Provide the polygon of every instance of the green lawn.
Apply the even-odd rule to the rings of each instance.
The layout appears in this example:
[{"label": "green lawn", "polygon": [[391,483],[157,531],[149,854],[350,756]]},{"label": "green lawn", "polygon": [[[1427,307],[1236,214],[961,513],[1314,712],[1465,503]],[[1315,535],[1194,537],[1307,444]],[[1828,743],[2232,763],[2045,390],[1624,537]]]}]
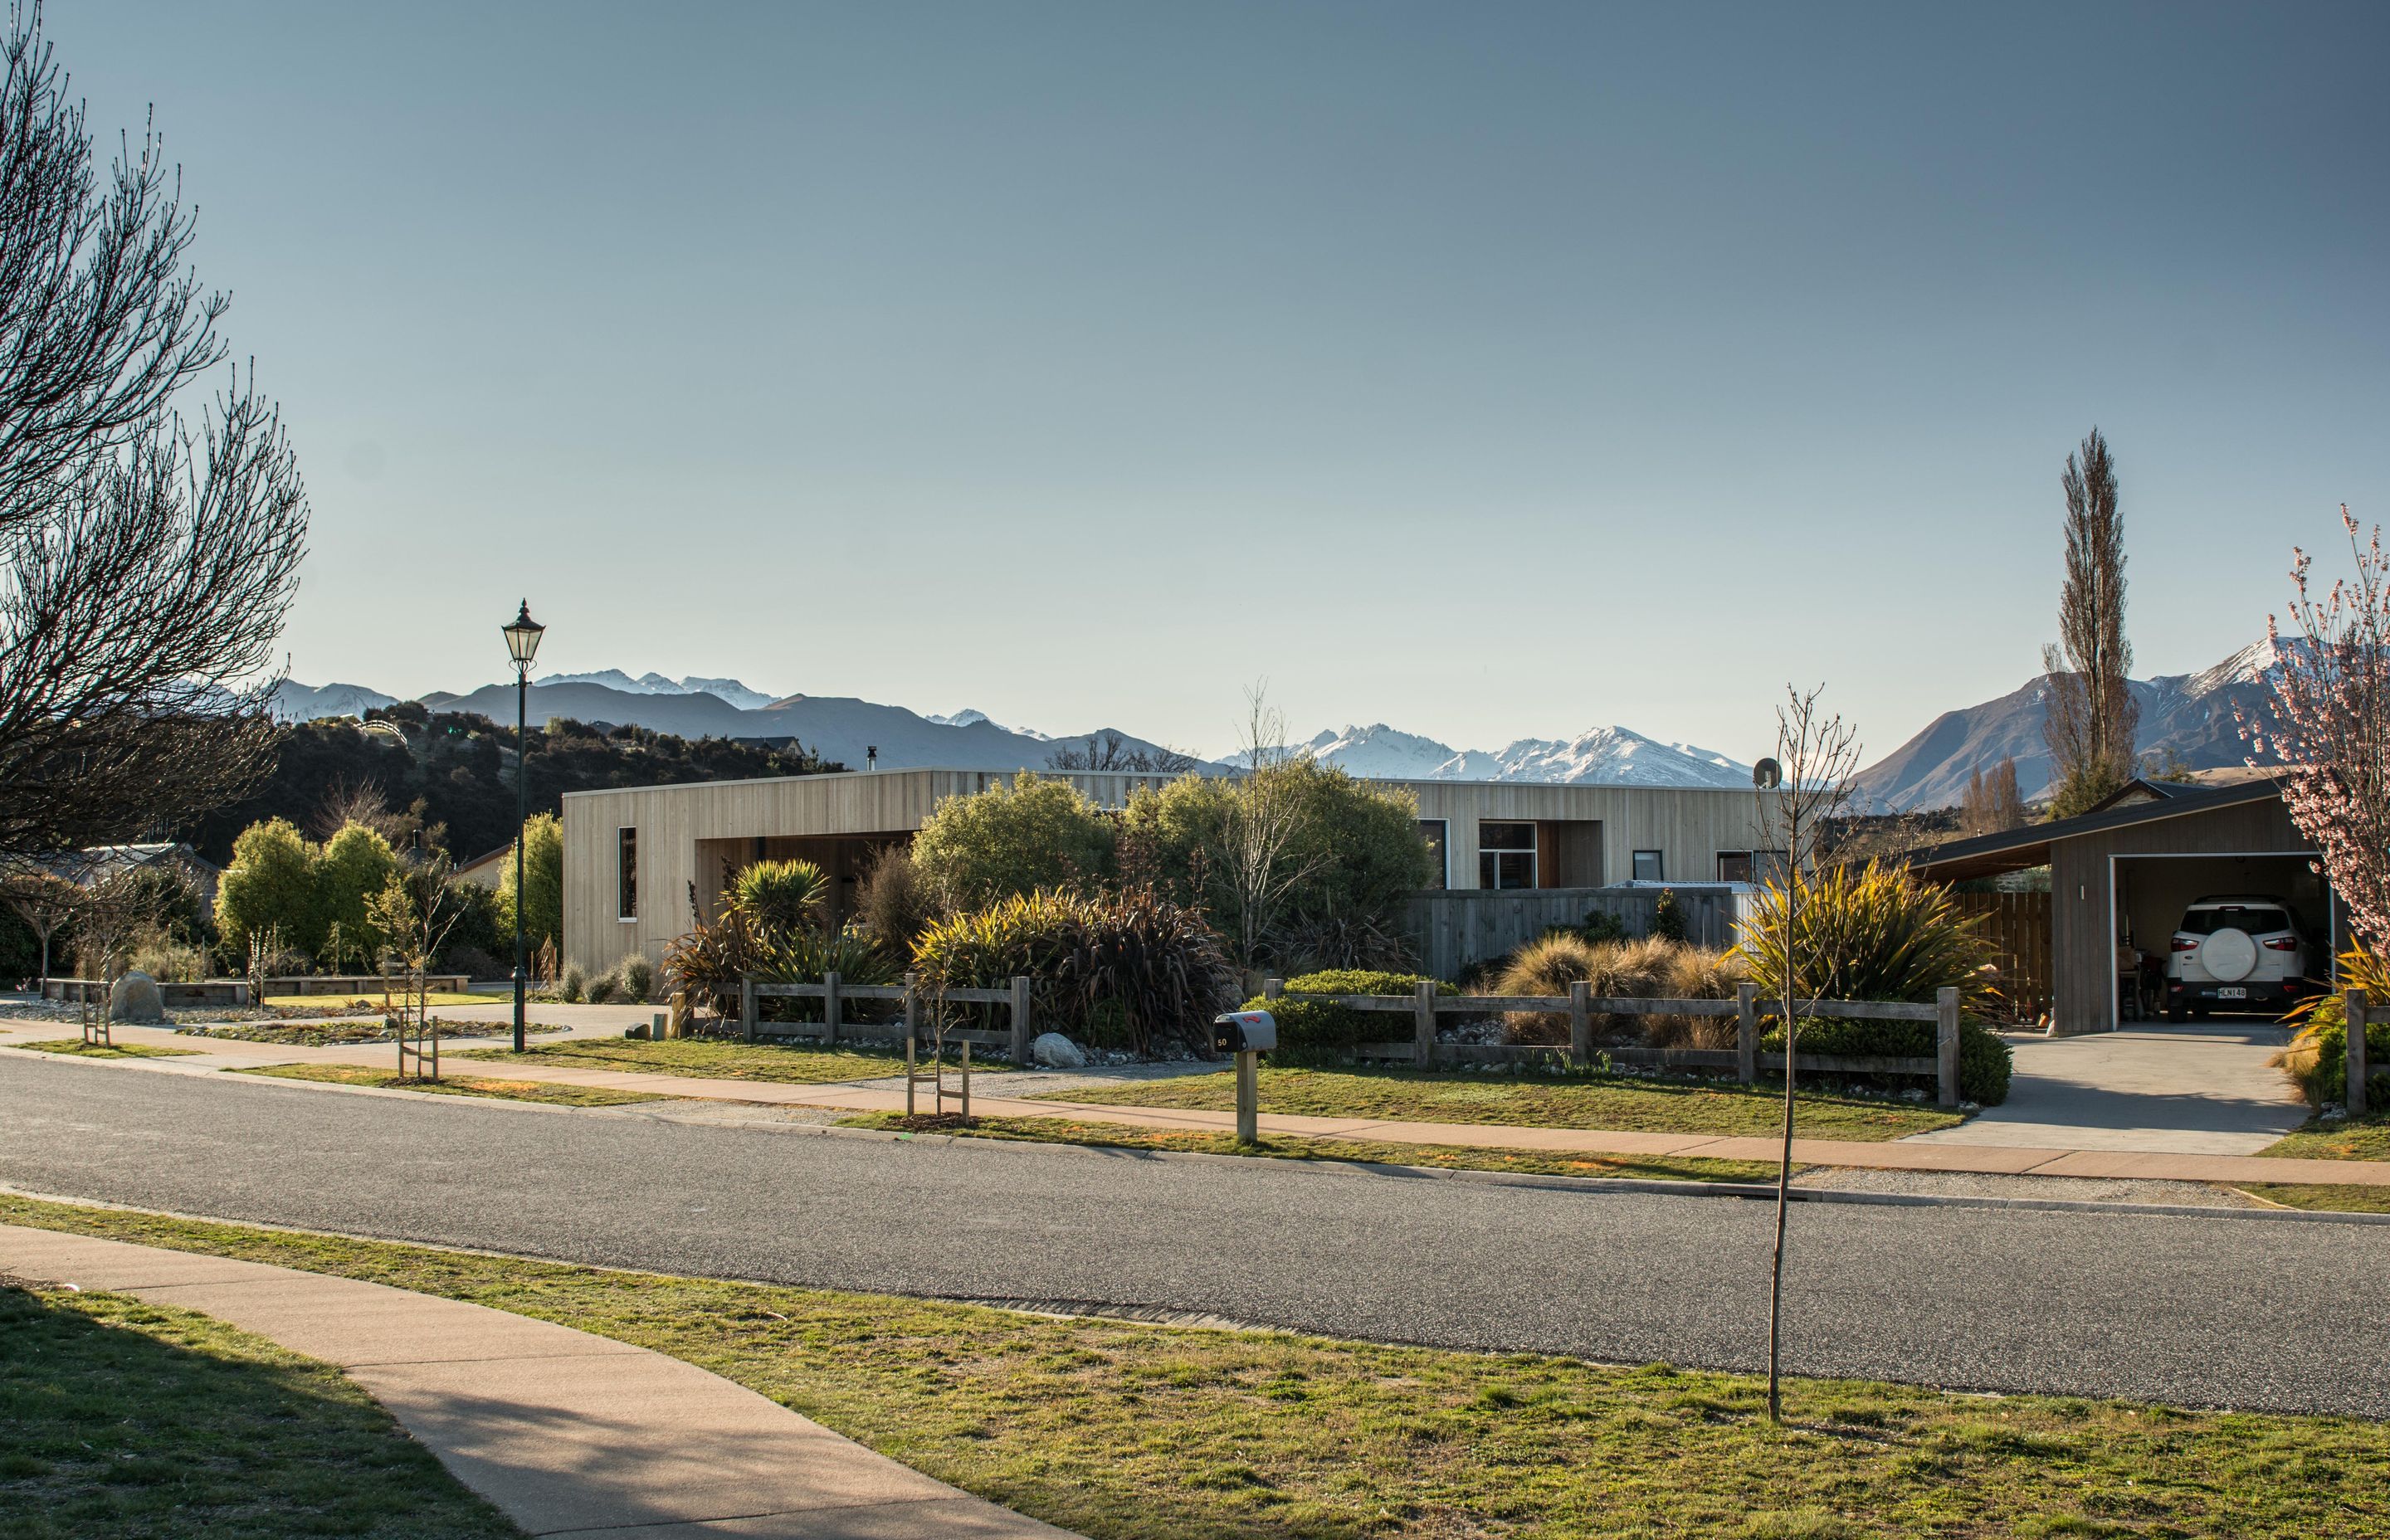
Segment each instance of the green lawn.
[{"label": "green lawn", "polygon": [[[2382,1425],[2353,1419],[2192,1412],[2114,1402],[2027,1396],[1990,1398],[1866,1382],[1789,1380],[1787,1429],[1764,1421],[1764,1385],[1746,1377],[1337,1341],[1286,1334],[1187,1329],[1106,1319],[1050,1319],[947,1303],[644,1275],[52,1204],[0,1194],[0,1219],[362,1277],[550,1319],[674,1354],[744,1384],[907,1464],[1096,1540],[1368,1540],[1394,1536],[1567,1540],[1594,1536],[2112,1536],[2358,1537],[2390,1533],[2390,1440]],[[1355,1279],[1353,1288],[1400,1287],[1399,1279]]]},{"label": "green lawn", "polygon": [[[1159,1151],[1185,1151],[1289,1159],[1340,1161],[1577,1177],[1732,1182],[1774,1181],[1777,1167],[1764,1162],[1684,1158],[1583,1155],[1362,1140],[1271,1136],[1252,1147],[1239,1146],[1232,1134],[1144,1128],[1061,1118],[981,1118],[968,1127],[943,1127],[936,1130],[986,1138],[1062,1143]],[[842,1126],[903,1130],[912,1126],[901,1113],[878,1113],[842,1120]]]},{"label": "green lawn", "polygon": [[521,1532],[454,1479],[381,1408],[335,1369],[194,1313],[107,1293],[0,1288],[0,1534],[11,1540],[82,1540],[212,1534],[270,1540],[336,1534],[393,1540],[492,1540]]},{"label": "green lawn", "polygon": [[199,1051],[125,1042],[104,1046],[91,1044],[80,1038],[11,1044],[7,1046],[59,1055],[104,1059],[152,1058],[189,1056]]},{"label": "green lawn", "polygon": [[[611,1038],[581,1040],[528,1047],[521,1060],[589,1068],[735,1080],[795,1084],[820,1084],[902,1075],[903,1054],[871,1046],[755,1045],[713,1039],[670,1039],[657,1042]],[[510,1048],[492,1048],[459,1053],[458,1058],[515,1059]],[[1003,1072],[1010,1067],[974,1059],[973,1074]]]},{"label": "green lawn", "polygon": [[579,1107],[615,1106],[665,1099],[654,1093],[554,1083],[447,1074],[438,1081],[401,1077],[394,1072],[362,1066],[308,1063],[236,1069],[227,1072],[438,1094],[496,1098]]},{"label": "green lawn", "polygon": [[[2390,1119],[2367,1119],[2323,1123],[2313,1120],[2259,1152],[2263,1157],[2377,1161],[2390,1160]],[[2288,1207],[2335,1212],[2390,1213],[2390,1187],[2365,1185],[2304,1184],[2242,1184],[2242,1191]]]},{"label": "green lawn", "polygon": [[[1781,1091],[1728,1082],[1651,1080],[1630,1077],[1563,1077],[1401,1070],[1262,1069],[1259,1083],[1261,1110],[1279,1114],[1362,1117],[1386,1120],[1759,1136],[1780,1131]],[[1956,1124],[1960,1115],[1925,1106],[1832,1096],[1799,1096],[1798,1132],[1805,1137],[1883,1141]],[[1049,1094],[1039,1099],[1163,1108],[1234,1110],[1233,1074],[1223,1072]]]}]

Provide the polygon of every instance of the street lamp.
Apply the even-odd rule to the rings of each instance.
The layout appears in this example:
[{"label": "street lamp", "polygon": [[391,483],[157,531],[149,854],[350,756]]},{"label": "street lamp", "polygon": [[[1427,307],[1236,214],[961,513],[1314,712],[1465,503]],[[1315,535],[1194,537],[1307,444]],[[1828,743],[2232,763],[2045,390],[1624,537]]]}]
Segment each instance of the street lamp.
[{"label": "street lamp", "polygon": [[526,949],[523,911],[526,896],[524,863],[524,829],[528,815],[526,727],[528,678],[545,627],[531,618],[525,598],[516,618],[501,629],[518,675],[518,829],[515,842],[516,887],[515,918],[515,959],[513,972],[513,1050],[519,1054],[526,1050]]}]

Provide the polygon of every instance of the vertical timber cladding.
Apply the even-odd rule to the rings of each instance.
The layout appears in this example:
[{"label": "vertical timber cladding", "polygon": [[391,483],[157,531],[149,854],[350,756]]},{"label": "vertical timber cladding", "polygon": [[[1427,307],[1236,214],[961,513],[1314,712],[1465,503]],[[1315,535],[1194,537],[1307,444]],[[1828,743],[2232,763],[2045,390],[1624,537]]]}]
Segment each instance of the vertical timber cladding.
[{"label": "vertical timber cladding", "polygon": [[[700,842],[799,834],[842,835],[899,834],[918,829],[939,798],[970,789],[974,775],[946,771],[883,771],[732,782],[715,782],[569,793],[562,799],[565,956],[588,970],[603,969],[632,951],[660,960],[663,946],[688,928],[690,883],[709,892],[716,872],[699,872]],[[619,829],[636,828],[638,913],[631,921],[617,918],[615,885]]]},{"label": "vertical timber cladding", "polygon": [[2061,1033],[2107,1030],[2113,1020],[2116,984],[2111,897],[2112,856],[2226,856],[2310,851],[2313,844],[2297,831],[2280,798],[2268,798],[2057,839],[2050,845],[2052,1016]]},{"label": "vertical timber cladding", "polygon": [[[630,951],[659,960],[666,943],[687,929],[692,881],[702,898],[712,894],[725,854],[739,842],[805,836],[904,835],[919,829],[941,799],[986,789],[1015,772],[909,769],[574,792],[563,797],[565,958],[589,970],[607,969]],[[1669,879],[1689,883],[1714,879],[1717,852],[1765,847],[1761,805],[1749,790],[1456,782],[1383,782],[1414,793],[1421,817],[1446,821],[1452,884],[1460,891],[1477,887],[1480,820],[1532,822],[1556,866],[1544,884],[1605,886],[1628,880],[1634,849],[1661,849]],[[1102,806],[1119,808],[1138,787],[1158,787],[1169,776],[1129,773],[1061,773]],[[615,888],[620,829],[636,828],[638,914],[629,921],[618,918]],[[1492,946],[1507,929],[1492,914],[1454,914],[1454,919],[1485,930],[1479,943]]]},{"label": "vertical timber cladding", "polygon": [[1474,889],[1479,883],[1478,824],[1483,820],[1533,822],[1538,825],[1539,868],[1547,858],[1557,862],[1561,869],[1538,881],[1544,887],[1605,887],[1630,880],[1635,849],[1662,851],[1666,879],[1685,884],[1715,880],[1717,853],[1765,848],[1762,802],[1750,790],[1445,781],[1386,782],[1413,791],[1422,818],[1446,820],[1453,888]]}]

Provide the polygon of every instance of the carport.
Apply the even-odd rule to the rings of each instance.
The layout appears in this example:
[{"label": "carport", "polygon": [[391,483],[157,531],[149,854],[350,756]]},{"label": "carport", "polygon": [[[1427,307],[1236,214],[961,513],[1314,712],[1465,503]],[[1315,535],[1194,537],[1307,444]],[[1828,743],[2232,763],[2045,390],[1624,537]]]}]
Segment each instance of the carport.
[{"label": "carport", "polygon": [[2059,1034],[2111,1030],[2137,1017],[2138,978],[2162,977],[2167,947],[2188,904],[2219,894],[2266,896],[2288,903],[2310,943],[2310,971],[2323,971],[2346,941],[2327,883],[2311,868],[2316,849],[2293,825],[2273,778],[2261,777],[2218,788],[2136,781],[2102,806],[2080,816],[1939,846],[1912,856],[1911,868],[1922,877],[1947,882],[2048,868],[2049,874],[2051,1023]]}]

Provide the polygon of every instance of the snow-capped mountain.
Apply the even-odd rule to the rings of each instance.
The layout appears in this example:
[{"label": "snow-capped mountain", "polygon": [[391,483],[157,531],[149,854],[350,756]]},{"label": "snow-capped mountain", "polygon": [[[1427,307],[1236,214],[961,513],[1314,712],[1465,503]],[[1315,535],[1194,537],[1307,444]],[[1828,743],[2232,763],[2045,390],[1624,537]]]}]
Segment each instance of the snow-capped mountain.
[{"label": "snow-capped mountain", "polygon": [[551,674],[533,681],[539,687],[578,684],[596,685],[635,695],[711,694],[735,707],[747,711],[769,705],[777,697],[753,689],[735,679],[690,676],[675,681],[652,671],[634,678],[617,668],[593,672]]},{"label": "snow-capped mountain", "polygon": [[957,727],[967,727],[981,724],[987,724],[1002,731],[1040,741],[1052,741],[1051,735],[1029,727],[1008,727],[994,722],[985,712],[970,708],[967,708],[949,715],[930,714],[924,717],[925,721],[935,725]]},{"label": "snow-capped mountain", "polygon": [[1459,751],[1435,740],[1379,725],[1322,733],[1301,747],[1307,755],[1367,778],[1542,782],[1570,784],[1749,788],[1750,768],[1728,756],[1690,745],[1665,743],[1617,725],[1589,729],[1568,740],[1522,738],[1498,751]]},{"label": "snow-capped mountain", "polygon": [[285,679],[274,690],[270,707],[277,721],[301,722],[333,716],[361,717],[366,711],[393,705],[395,698],[363,687],[335,683],[317,687]]},{"label": "snow-capped mountain", "polygon": [[[1945,712],[1901,747],[1859,773],[1855,783],[1870,806],[1893,811],[1952,805],[1960,802],[1972,773],[2014,758],[2021,792],[2029,799],[2048,791],[2053,772],[2042,729],[2047,712],[2047,682],[2037,674],[2008,695],[1968,708]],[[2273,644],[2262,639],[2204,671],[2130,682],[2139,711],[2136,747],[2143,755],[2178,756],[2194,771],[2242,766],[2249,750],[2238,726],[2241,713],[2261,722],[2270,720],[2271,692],[2266,678],[2279,660]]]}]

